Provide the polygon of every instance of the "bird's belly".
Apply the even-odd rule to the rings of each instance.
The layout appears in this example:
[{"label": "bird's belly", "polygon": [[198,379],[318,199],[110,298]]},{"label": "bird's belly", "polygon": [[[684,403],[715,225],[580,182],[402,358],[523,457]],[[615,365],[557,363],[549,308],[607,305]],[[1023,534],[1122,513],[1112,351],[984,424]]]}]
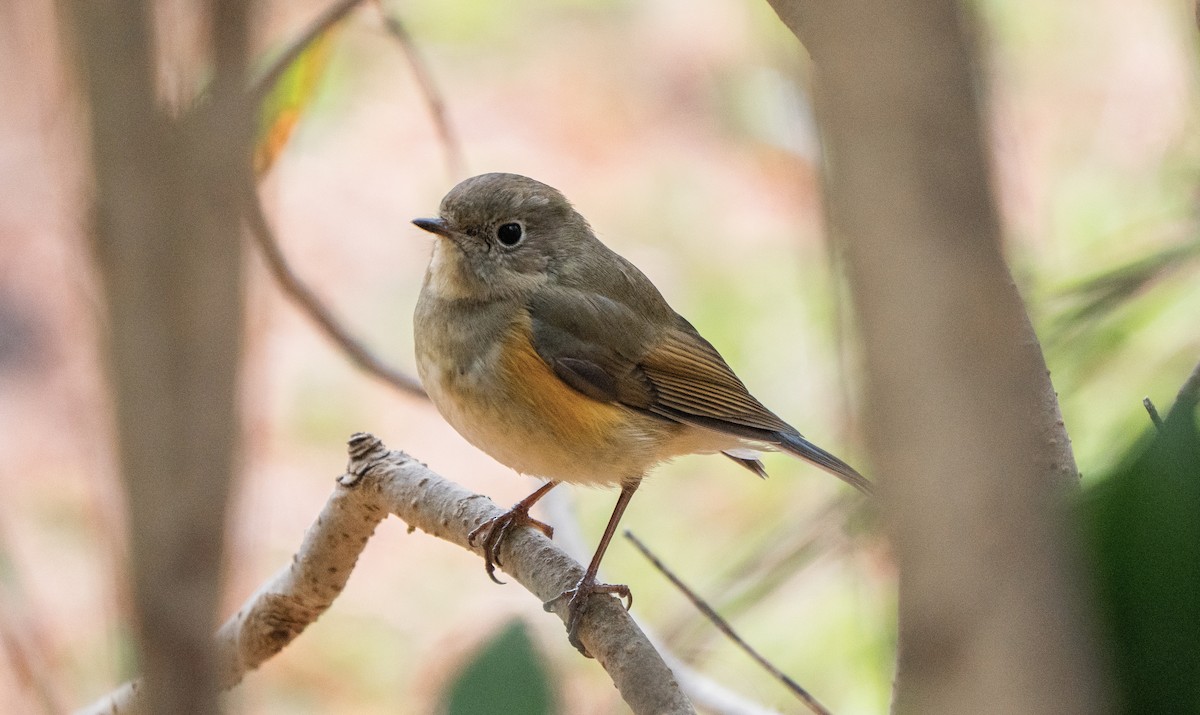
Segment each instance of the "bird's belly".
[{"label": "bird's belly", "polygon": [[533,350],[526,325],[517,325],[507,331],[507,336],[464,360],[446,360],[446,353],[466,354],[418,345],[418,369],[429,395],[446,420],[467,440],[503,464],[522,473],[557,481],[597,485],[613,484],[639,477],[661,458],[659,449],[677,433],[679,427],[618,405],[601,402],[585,396],[562,382]]}]

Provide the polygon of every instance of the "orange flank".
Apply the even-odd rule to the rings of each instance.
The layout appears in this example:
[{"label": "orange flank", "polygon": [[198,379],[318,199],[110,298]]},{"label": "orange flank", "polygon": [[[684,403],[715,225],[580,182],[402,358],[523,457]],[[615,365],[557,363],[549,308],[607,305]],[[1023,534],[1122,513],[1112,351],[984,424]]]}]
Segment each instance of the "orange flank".
[{"label": "orange flank", "polygon": [[527,318],[525,324],[512,332],[512,336],[501,350],[498,371],[503,376],[495,382],[507,386],[508,398],[520,404],[520,412],[539,416],[556,441],[562,444],[595,444],[607,442],[616,434],[625,434],[632,415],[627,408],[593,399],[579,392],[561,380],[533,348],[530,325]]}]

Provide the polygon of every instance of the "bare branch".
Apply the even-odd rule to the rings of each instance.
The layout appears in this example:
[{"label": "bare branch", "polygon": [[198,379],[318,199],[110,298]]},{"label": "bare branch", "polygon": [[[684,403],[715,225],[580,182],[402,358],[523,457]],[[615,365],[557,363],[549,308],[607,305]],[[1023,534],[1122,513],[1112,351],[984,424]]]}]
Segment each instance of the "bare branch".
[{"label": "bare branch", "polygon": [[623,533],[644,557],[678,589],[717,628],[771,675],[780,682],[813,712],[819,715],[831,715],[830,711],[818,701],[803,687],[781,671],[735,632],[730,624],[721,617],[708,603],[692,590],[655,555],[631,531],[627,530]]},{"label": "bare branch", "polygon": [[[359,433],[349,442],[350,464],[291,563],[256,592],[216,633],[222,686],[228,688],[286,646],[331,605],[344,586],[357,559],[377,525],[391,512],[415,528],[480,554],[466,543],[469,530],[503,511],[488,499],[443,478],[403,452],[389,451],[375,436]],[[604,596],[591,599],[579,630],[581,640],[609,674],[622,697],[635,713],[694,713],[693,708],[679,688],[673,674],[616,598]],[[539,532],[521,528],[506,539],[502,553],[506,572],[543,602],[549,601],[577,582],[584,569]],[[141,704],[141,687],[135,682],[124,685],[80,713],[118,715],[137,711]],[[552,610],[565,620],[566,604],[559,600]]]},{"label": "bare branch", "polygon": [[[368,373],[403,392],[422,397],[427,396],[417,379],[388,365],[351,334],[291,267],[283,253],[267,220],[253,183],[247,181],[249,198],[247,202],[247,221],[252,234],[272,274],[283,290],[354,363]],[[343,18],[364,0],[340,0],[312,22],[272,63],[248,91],[253,106],[259,107],[287,69],[314,40]],[[443,103],[400,22],[383,14],[389,29],[401,42],[429,104],[436,125],[446,145],[452,173],[461,165],[461,154],[445,119]]]},{"label": "bare branch", "polygon": [[464,156],[461,145],[450,124],[443,99],[411,36],[399,18],[387,11],[381,0],[375,0],[388,32],[398,42],[413,72],[419,88],[445,151],[445,156],[449,177],[453,180],[461,178],[465,170]]},{"label": "bare branch", "polygon": [[393,368],[380,359],[351,334],[289,266],[266,219],[256,190],[248,183],[249,198],[247,202],[246,216],[250,231],[271,272],[282,288],[335,344],[339,346],[361,369],[403,392],[422,397],[427,396],[417,379]]},{"label": "bare branch", "polygon": [[[247,220],[252,235],[272,274],[283,290],[352,361],[363,370],[401,391],[422,397],[426,394],[417,379],[388,365],[352,335],[289,265],[267,220],[253,182],[248,180]],[[280,54],[248,91],[254,106],[259,107],[286,70],[314,40],[343,18],[364,0],[340,0],[319,17]]]}]

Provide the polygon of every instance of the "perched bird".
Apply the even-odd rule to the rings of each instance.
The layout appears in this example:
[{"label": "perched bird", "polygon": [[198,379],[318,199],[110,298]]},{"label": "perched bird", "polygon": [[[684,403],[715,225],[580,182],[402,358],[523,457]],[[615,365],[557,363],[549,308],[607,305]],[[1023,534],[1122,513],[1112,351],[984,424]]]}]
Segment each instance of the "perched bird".
[{"label": "perched bird", "polygon": [[766,475],[754,449],[786,451],[812,463],[868,494],[872,485],[848,464],[812,443],[753,397],[715,348],[667,303],[655,286],[633,265],[598,241],[589,225],[557,189],[516,174],[490,173],[468,179],[455,186],[441,202],[438,218],[417,218],[412,223],[437,236],[415,313],[414,328],[418,371],[431,399],[448,422],[472,444],[518,472],[549,480],[508,511],[471,532],[470,542],[482,539],[487,572],[494,581],[501,542],[514,526],[529,525],[552,536],[552,528],[528,515],[531,506],[559,483],[621,486],[620,497],[597,549],[580,583],[560,596],[570,598],[567,629],[573,644],[583,650],[576,633],[586,600],[592,593],[612,593],[631,600],[628,586],[597,583],[597,569],[625,509],[647,471],[665,459],[693,453],[723,453],[762,477]]}]

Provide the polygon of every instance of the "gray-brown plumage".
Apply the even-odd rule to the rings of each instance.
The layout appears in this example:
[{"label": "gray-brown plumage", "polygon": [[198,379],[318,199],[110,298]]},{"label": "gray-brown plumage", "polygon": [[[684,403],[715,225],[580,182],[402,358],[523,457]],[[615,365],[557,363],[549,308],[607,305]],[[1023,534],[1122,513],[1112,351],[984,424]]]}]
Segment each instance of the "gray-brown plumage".
[{"label": "gray-brown plumage", "polygon": [[[683,454],[723,452],[757,474],[765,474],[752,449],[778,449],[797,455],[868,493],[871,484],[844,462],[816,446],[754,398],[711,344],[669,306],[654,285],[634,266],[599,242],[586,222],[557,190],[531,179],[513,174],[486,174],[461,182],[443,199],[439,218],[413,221],[438,237],[414,318],[418,371],[436,407],[474,445],[516,470],[556,482],[623,485],[622,496],[608,532],[576,596],[608,588],[595,583],[595,569],[617,519],[643,475],[657,463]],[[531,522],[527,508],[549,488],[518,504],[505,522],[483,530],[490,574],[500,541],[513,522]]]}]

